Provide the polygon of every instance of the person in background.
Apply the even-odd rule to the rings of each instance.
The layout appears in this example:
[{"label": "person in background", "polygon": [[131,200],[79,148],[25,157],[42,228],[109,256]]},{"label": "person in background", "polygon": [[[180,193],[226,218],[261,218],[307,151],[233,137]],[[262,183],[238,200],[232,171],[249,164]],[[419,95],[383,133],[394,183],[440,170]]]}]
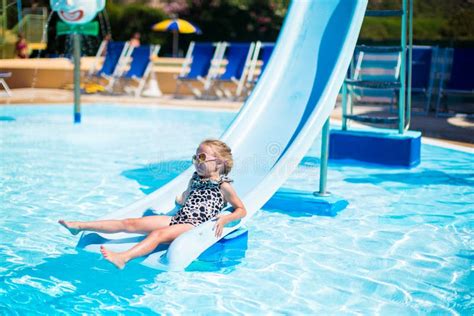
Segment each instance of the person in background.
[{"label": "person in background", "polygon": [[111,42],[112,38],[110,33],[107,33],[104,37],[103,39],[104,47],[101,53],[101,56],[104,57],[105,57],[105,56],[107,52],[107,47],[110,42]]},{"label": "person in background", "polygon": [[24,59],[28,58],[28,47],[27,42],[23,34],[19,32],[18,37],[18,38],[15,44],[15,56],[18,58]]},{"label": "person in background", "polygon": [[141,36],[139,32],[135,32],[131,38],[129,42],[131,47],[136,47],[140,46],[140,38]]}]

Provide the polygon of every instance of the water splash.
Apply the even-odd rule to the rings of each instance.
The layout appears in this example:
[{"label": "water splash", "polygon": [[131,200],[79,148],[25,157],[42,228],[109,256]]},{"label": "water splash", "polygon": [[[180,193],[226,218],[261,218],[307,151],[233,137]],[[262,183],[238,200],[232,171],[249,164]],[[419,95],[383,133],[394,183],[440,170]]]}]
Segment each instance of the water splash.
[{"label": "water splash", "polygon": [[[33,89],[32,93],[30,95],[30,100],[28,101],[33,102],[35,98],[36,100],[36,91],[35,89],[37,84],[38,78],[38,66],[36,66],[33,73],[31,88]],[[50,22],[53,15],[54,11],[53,11],[49,13],[49,14],[45,24],[43,28],[41,40],[41,44],[47,44],[47,32],[49,25]],[[36,63],[34,64],[38,64],[41,57],[41,54],[43,50],[40,49],[36,57]]]}]

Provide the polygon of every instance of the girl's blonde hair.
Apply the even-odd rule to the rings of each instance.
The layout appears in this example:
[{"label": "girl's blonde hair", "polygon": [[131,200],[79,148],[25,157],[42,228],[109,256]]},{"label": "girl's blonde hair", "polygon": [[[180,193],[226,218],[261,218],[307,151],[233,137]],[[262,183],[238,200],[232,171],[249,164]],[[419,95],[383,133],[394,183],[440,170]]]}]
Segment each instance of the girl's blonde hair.
[{"label": "girl's blonde hair", "polygon": [[203,141],[202,141],[200,145],[205,145],[211,147],[218,157],[222,162],[224,164],[223,173],[226,175],[230,172],[233,166],[233,158],[231,150],[229,146],[225,143],[219,140],[215,139],[207,139]]}]

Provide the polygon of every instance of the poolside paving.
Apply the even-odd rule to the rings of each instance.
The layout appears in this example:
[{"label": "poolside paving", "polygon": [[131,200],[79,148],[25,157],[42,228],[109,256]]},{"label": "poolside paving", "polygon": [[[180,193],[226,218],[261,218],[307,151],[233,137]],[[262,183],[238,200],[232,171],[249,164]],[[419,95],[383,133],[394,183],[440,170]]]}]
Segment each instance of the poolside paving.
[{"label": "poolside paving", "polygon": [[[465,116],[451,117],[435,117],[432,112],[428,115],[413,115],[411,121],[411,129],[422,131],[424,137],[428,137],[447,141],[459,145],[474,148],[474,119]],[[134,105],[141,106],[145,105],[150,106],[191,108],[204,108],[209,109],[238,111],[244,102],[238,101],[216,100],[197,100],[192,97],[187,96],[177,99],[170,95],[166,95],[160,98],[138,97],[123,95],[106,95],[92,94],[90,95],[81,95],[81,101],[85,104],[108,103]],[[73,94],[71,90],[53,89],[43,89],[22,88],[18,89],[13,89],[12,97],[0,96],[0,105],[37,104],[65,104],[73,102]],[[394,115],[389,113],[387,105],[364,105],[354,107],[354,114],[362,114],[383,116],[384,115]],[[341,120],[341,109],[339,100],[331,116],[334,120]],[[363,126],[359,123],[351,122],[352,126]]]}]

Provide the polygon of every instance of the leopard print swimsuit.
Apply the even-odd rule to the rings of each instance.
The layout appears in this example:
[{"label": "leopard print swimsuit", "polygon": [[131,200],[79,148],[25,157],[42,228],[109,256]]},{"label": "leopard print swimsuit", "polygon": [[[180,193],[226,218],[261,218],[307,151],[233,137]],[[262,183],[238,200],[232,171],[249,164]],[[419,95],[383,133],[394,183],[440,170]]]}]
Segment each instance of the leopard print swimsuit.
[{"label": "leopard print swimsuit", "polygon": [[189,194],[183,206],[179,210],[176,215],[171,218],[170,225],[183,224],[192,224],[193,226],[197,226],[215,217],[227,204],[220,189],[220,185],[224,182],[234,182],[225,175],[221,175],[219,180],[203,179],[194,171],[191,181]]}]

